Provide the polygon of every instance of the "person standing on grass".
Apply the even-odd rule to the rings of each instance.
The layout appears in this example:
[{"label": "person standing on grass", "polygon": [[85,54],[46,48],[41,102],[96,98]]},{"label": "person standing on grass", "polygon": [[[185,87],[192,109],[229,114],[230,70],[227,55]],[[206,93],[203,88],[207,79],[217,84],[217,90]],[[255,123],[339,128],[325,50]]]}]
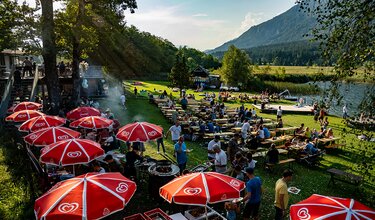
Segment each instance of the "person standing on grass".
[{"label": "person standing on grass", "polygon": [[250,219],[251,216],[254,220],[259,220],[259,209],[261,200],[261,196],[263,191],[262,184],[260,177],[254,175],[254,170],[255,169],[247,167],[245,171],[246,175],[249,179],[247,183],[246,184],[246,190],[247,192],[243,200],[247,201],[244,210],[243,215],[243,219]]},{"label": "person standing on grass", "polygon": [[169,133],[171,133],[172,139],[172,140],[174,143],[178,142],[179,138],[181,135],[182,128],[181,127],[178,121],[177,122],[176,120],[175,125],[171,126],[168,131],[165,137],[166,138],[168,138]]},{"label": "person standing on grass", "polygon": [[180,136],[177,143],[174,146],[174,150],[176,157],[178,166],[180,169],[180,174],[181,176],[186,167],[187,161],[187,151],[188,153],[184,140],[183,136]]},{"label": "person standing on grass", "polygon": [[292,171],[288,169],[283,172],[283,176],[281,179],[277,180],[275,187],[275,201],[274,203],[276,212],[275,215],[275,220],[280,220],[284,219],[287,208],[288,207],[289,197],[287,187],[288,189],[287,183],[291,181],[292,179],[293,172]]},{"label": "person standing on grass", "polygon": [[214,160],[215,158],[215,151],[213,149],[214,146],[217,145],[220,147],[221,147],[220,137],[221,136],[215,135],[214,139],[209,142],[208,145],[207,149],[208,153],[208,160]]},{"label": "person standing on grass", "polygon": [[280,105],[277,111],[277,121],[279,121],[282,117],[282,110]]},{"label": "person standing on grass", "polygon": [[162,135],[162,136],[156,140],[157,144],[157,152],[159,155],[160,151],[160,144],[162,147],[164,155],[165,153],[166,155],[165,147],[163,139],[164,134],[164,130],[163,128]]},{"label": "person standing on grass", "polygon": [[137,97],[138,92],[137,87],[134,87],[134,95]]},{"label": "person standing on grass", "polygon": [[126,104],[125,106],[126,102],[126,98],[125,94],[122,94],[120,97],[120,99],[121,103],[125,110],[126,110]]},{"label": "person standing on grass", "polygon": [[251,129],[251,127],[248,121],[248,119],[245,119],[243,124],[241,128],[242,143],[245,143],[245,141],[247,137],[248,133]]},{"label": "person standing on grass", "polygon": [[345,119],[349,117],[348,112],[347,105],[344,105],[343,108],[342,112],[343,110],[343,119]]},{"label": "person standing on grass", "polygon": [[219,145],[215,145],[214,144],[213,149],[215,153],[215,158],[214,162],[215,168],[215,172],[222,173],[220,174],[225,174],[227,170],[227,156],[225,152],[223,151]]}]

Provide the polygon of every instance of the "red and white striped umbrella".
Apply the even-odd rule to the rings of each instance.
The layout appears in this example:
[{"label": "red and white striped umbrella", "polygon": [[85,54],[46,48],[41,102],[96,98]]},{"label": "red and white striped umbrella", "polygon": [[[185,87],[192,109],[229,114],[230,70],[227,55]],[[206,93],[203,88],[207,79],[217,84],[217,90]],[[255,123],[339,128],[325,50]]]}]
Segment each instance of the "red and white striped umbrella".
[{"label": "red and white striped umbrella", "polygon": [[34,102],[21,102],[11,107],[7,110],[8,113],[19,112],[17,111],[28,110],[37,110],[42,108],[43,106],[42,104]]},{"label": "red and white striped umbrella", "polygon": [[72,110],[67,113],[67,115],[66,115],[68,120],[73,121],[84,117],[91,116],[100,116],[101,114],[99,110],[95,108],[91,107],[79,107],[77,108]]},{"label": "red and white striped umbrella", "polygon": [[43,148],[41,151],[40,161],[44,163],[57,165],[62,166],[79,164],[88,163],[100,156],[104,155],[104,151],[99,144],[93,141],[85,139],[67,139],[69,140],[60,141],[49,145]]},{"label": "red and white striped umbrella", "polygon": [[110,127],[114,122],[111,120],[103,117],[97,116],[87,116],[74,121],[70,123],[70,127],[77,128],[79,127],[89,129],[101,129]]},{"label": "red and white striped umbrella", "polygon": [[81,134],[78,132],[68,128],[62,127],[49,127],[51,128],[47,128],[31,133],[24,137],[25,142],[31,145],[40,146],[45,146],[60,141],[69,139],[78,138]]},{"label": "red and white striped umbrella", "polygon": [[129,124],[124,126],[120,128],[116,136],[116,138],[117,138],[125,142],[129,141],[130,142],[144,142],[162,137],[163,133],[163,128],[159,126],[150,123],[144,122],[134,122],[136,123]]},{"label": "red and white striped umbrella", "polygon": [[24,110],[16,112],[6,117],[5,120],[6,121],[20,122],[24,122],[32,118],[45,115],[44,113],[34,110]]},{"label": "red and white striped umbrella", "polygon": [[315,194],[306,199],[296,204],[290,206],[290,220],[308,220],[312,219],[341,220],[368,220],[375,219],[375,210],[372,209],[358,202],[353,199],[345,198],[332,197]]},{"label": "red and white striped umbrella", "polygon": [[63,118],[56,116],[43,115],[41,116],[35,117],[28,120],[21,125],[18,130],[21,131],[29,132],[33,132],[46,128],[51,127],[55,127],[64,125],[66,122],[67,121]]},{"label": "red and white striped umbrella", "polygon": [[100,219],[122,210],[130,200],[134,194],[137,188],[135,182],[132,181],[126,178],[119,173],[89,173],[60,182],[35,201],[34,212],[37,220],[47,219],[64,220]]}]

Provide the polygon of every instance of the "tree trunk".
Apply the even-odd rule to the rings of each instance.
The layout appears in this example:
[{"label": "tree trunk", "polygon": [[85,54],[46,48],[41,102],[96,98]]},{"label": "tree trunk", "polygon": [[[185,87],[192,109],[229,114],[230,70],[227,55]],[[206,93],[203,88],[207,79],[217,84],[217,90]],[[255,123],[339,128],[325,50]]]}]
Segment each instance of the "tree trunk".
[{"label": "tree trunk", "polygon": [[85,4],[84,0],[79,0],[78,3],[78,11],[75,28],[75,34],[74,32],[73,37],[72,59],[73,59],[72,65],[72,70],[73,90],[72,101],[76,107],[79,105],[80,94],[81,88],[81,81],[79,69],[79,65],[80,61],[81,53],[80,43],[82,27],[83,19],[85,12]]},{"label": "tree trunk", "polygon": [[56,65],[56,55],[55,34],[54,30],[53,9],[53,0],[41,0],[42,12],[42,18],[41,16],[42,26],[43,54],[45,73],[45,80],[47,86],[48,96],[48,100],[51,105],[51,110],[50,114],[54,114],[57,115],[60,107],[60,93],[59,80]]}]

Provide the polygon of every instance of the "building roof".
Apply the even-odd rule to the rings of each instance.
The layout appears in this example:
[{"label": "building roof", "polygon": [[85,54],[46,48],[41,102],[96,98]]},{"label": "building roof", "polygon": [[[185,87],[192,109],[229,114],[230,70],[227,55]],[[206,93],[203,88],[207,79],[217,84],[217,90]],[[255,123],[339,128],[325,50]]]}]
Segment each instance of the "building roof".
[{"label": "building roof", "polygon": [[192,72],[192,76],[207,77],[208,77],[209,73],[209,71],[201,66],[199,66],[194,70]]},{"label": "building roof", "polygon": [[18,55],[22,55],[26,53],[20,50],[16,50],[4,49],[4,50],[0,52],[3,54]]}]

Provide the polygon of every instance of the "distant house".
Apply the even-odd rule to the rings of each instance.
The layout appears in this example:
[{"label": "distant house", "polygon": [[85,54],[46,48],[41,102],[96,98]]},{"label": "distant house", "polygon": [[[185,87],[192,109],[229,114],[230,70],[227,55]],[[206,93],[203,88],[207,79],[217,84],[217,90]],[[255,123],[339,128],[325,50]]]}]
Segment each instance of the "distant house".
[{"label": "distant house", "polygon": [[8,73],[10,72],[13,65],[18,65],[22,63],[21,56],[25,55],[24,54],[24,52],[19,50],[14,50],[6,49],[0,52],[0,75],[3,76],[8,75],[4,73]]},{"label": "distant house", "polygon": [[218,75],[211,75],[209,71],[203,67],[201,66],[199,66],[191,72],[191,78],[194,85],[194,87],[201,86],[206,87],[210,87],[215,86],[217,89],[220,85],[220,76]]},{"label": "distant house", "polygon": [[81,91],[84,94],[88,96],[101,96],[105,95],[106,91],[106,82],[104,78],[103,66],[89,65],[87,70],[81,74],[82,76],[82,84]]}]

